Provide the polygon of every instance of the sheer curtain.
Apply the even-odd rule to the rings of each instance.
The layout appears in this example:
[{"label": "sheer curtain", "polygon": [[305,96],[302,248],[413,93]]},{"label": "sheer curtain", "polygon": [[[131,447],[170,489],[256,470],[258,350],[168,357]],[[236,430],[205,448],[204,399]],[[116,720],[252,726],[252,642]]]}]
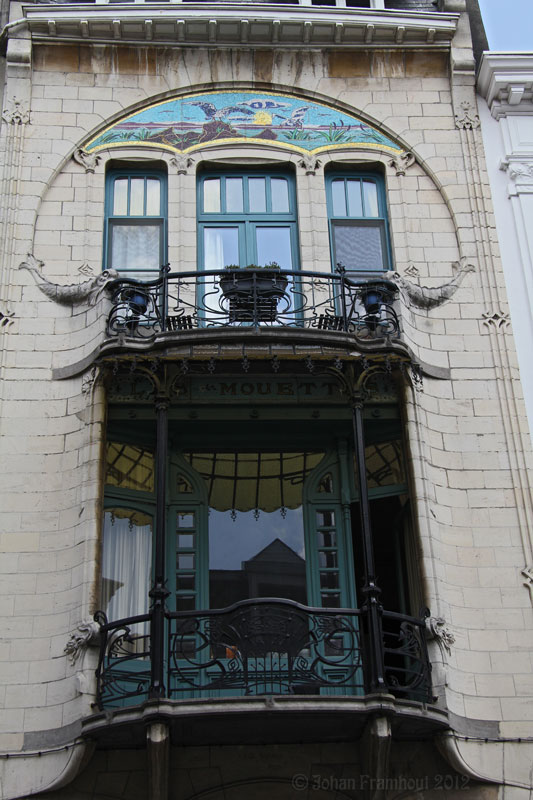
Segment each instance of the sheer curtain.
[{"label": "sheer curtain", "polygon": [[[146,613],[149,608],[149,593],[151,577],[152,521],[147,514],[119,508],[105,511],[103,542],[102,578],[102,604],[109,621]],[[143,625],[136,628],[135,633],[147,633],[147,625]]]}]

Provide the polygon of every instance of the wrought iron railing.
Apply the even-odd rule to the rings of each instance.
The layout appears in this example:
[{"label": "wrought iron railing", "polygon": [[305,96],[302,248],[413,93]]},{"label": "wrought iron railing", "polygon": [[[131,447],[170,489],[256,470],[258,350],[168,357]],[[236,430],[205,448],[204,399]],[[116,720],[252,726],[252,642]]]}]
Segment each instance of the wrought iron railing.
[{"label": "wrought iron railing", "polygon": [[[240,602],[226,609],[165,614],[165,678],[164,697],[175,699],[287,694],[292,695],[363,695],[373,690],[370,644],[369,616],[366,610],[309,608],[292,601],[268,598]],[[152,639],[148,631],[154,620],[151,613],[110,623],[100,611],[95,617],[101,627],[100,654],[97,672],[97,704],[101,709],[141,703],[151,696]],[[384,690],[404,699],[431,702],[431,668],[425,643],[425,620],[390,612],[382,612],[381,634],[383,664],[377,666],[385,678]]]},{"label": "wrought iron railing", "polygon": [[138,339],[148,339],[167,330],[177,333],[196,329],[250,327],[277,327],[349,332],[362,339],[378,339],[399,336],[400,325],[394,304],[398,292],[396,284],[383,278],[349,276],[342,267],[334,273],[318,273],[306,271],[285,271],[273,269],[236,269],[175,273],[164,267],[158,279],[146,282],[119,278],[111,284],[112,308],[108,321],[107,332],[109,336],[124,335]]}]

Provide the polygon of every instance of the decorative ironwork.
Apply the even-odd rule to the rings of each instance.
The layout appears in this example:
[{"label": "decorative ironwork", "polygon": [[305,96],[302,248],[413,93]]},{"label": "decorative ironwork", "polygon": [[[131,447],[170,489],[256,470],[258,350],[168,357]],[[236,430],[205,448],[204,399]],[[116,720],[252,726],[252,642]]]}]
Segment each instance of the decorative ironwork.
[{"label": "decorative ironwork", "polygon": [[108,321],[108,334],[112,336],[121,334],[138,339],[145,339],[166,331],[178,332],[219,327],[283,327],[348,332],[364,340],[397,337],[400,331],[399,320],[393,304],[399,291],[395,283],[382,278],[352,277],[341,266],[335,274],[261,269],[227,270],[175,273],[163,269],[159,278],[148,283],[120,278],[111,284],[113,306]]},{"label": "decorative ironwork", "polygon": [[[225,609],[177,613],[165,611],[165,684],[160,695],[175,699],[288,694],[299,695],[362,695],[374,690],[371,675],[375,653],[371,643],[372,616],[367,609],[308,608],[290,600],[266,598],[239,602]],[[144,702],[150,695],[152,637],[146,632],[155,619],[153,613],[109,623],[101,611],[94,618],[100,625],[100,655],[97,673],[98,686],[97,701],[100,708],[115,707]],[[431,668],[426,649],[424,620],[380,610],[384,686],[383,690],[405,699],[432,702],[430,678]]]}]

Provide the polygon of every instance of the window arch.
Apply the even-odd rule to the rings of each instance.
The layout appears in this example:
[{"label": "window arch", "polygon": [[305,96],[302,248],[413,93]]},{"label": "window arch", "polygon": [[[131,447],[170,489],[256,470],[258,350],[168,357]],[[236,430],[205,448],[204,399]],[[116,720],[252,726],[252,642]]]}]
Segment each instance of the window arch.
[{"label": "window arch", "polygon": [[334,171],[327,175],[326,184],[332,263],[335,269],[339,263],[349,271],[358,272],[376,272],[388,269],[391,263],[387,219],[386,203],[383,179],[377,172]]}]

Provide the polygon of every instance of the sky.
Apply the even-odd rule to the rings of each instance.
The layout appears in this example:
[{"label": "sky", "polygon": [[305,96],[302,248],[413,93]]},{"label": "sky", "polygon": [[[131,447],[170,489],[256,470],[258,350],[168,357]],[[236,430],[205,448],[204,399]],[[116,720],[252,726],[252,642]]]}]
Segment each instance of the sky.
[{"label": "sky", "polygon": [[482,15],[490,49],[498,51],[515,50],[524,50],[533,51],[533,0],[479,0]]}]

